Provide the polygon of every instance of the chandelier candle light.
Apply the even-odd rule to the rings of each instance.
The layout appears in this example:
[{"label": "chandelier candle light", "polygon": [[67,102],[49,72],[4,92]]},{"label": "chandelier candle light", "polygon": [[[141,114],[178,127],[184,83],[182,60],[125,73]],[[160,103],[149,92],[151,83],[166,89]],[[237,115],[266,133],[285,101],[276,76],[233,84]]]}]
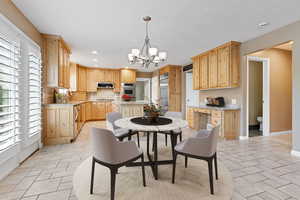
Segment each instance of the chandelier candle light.
[{"label": "chandelier candle light", "polygon": [[131,53],[129,54],[128,55],[128,59],[131,65],[132,64],[140,64],[144,67],[148,69],[150,64],[154,64],[157,67],[159,63],[166,61],[167,57],[167,53],[165,52],[159,52],[157,48],[151,47],[149,35],[148,30],[148,25],[151,20],[151,18],[150,16],[146,16],[142,19],[146,22],[146,34],[145,41],[141,49],[132,49]]}]

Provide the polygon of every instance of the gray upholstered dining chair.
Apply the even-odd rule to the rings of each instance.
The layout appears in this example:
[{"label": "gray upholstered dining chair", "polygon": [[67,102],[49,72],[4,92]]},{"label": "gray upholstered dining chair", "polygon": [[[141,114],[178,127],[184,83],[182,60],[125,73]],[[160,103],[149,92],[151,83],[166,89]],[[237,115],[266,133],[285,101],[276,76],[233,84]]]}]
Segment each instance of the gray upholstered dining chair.
[{"label": "gray upholstered dining chair", "polygon": [[[182,119],[183,117],[182,113],[180,112],[167,111],[164,116],[167,117],[177,118],[178,119]],[[180,129],[177,129],[173,130],[174,133],[179,135],[180,143],[182,140],[182,130]],[[165,144],[167,147],[167,134],[165,134]]]},{"label": "gray upholstered dining chair", "polygon": [[128,137],[129,140],[131,140],[131,136],[135,134],[137,135],[137,140],[139,148],[140,146],[139,132],[130,132],[130,130],[128,129],[121,128],[115,125],[115,121],[116,121],[122,118],[122,114],[118,112],[109,112],[111,113],[107,113],[106,120],[107,118],[107,127],[114,133],[115,137],[116,137],[121,141],[126,137]]},{"label": "gray upholstered dining chair", "polygon": [[145,177],[144,163],[144,159],[143,152],[139,150],[134,141],[129,141],[123,142],[117,141],[115,137],[111,131],[106,129],[98,128],[91,128],[92,150],[92,156],[93,154],[92,162],[91,181],[90,190],[90,194],[93,194],[94,176],[95,168],[95,164],[97,163],[109,168],[111,173],[111,200],[114,200],[116,175],[119,168],[135,161],[138,159],[141,159],[142,172],[143,180],[143,185],[146,186]]},{"label": "gray upholstered dining chair", "polygon": [[208,162],[209,177],[210,185],[210,190],[211,194],[214,194],[213,177],[213,160],[215,165],[215,169],[216,179],[218,179],[217,158],[217,147],[219,131],[220,126],[217,126],[211,130],[209,134],[208,133],[206,137],[202,135],[201,137],[191,137],[183,141],[175,146],[175,148],[174,153],[175,153],[173,166],[172,183],[176,182],[175,181],[175,175],[176,165],[177,155],[179,154],[188,157],[204,160]]}]

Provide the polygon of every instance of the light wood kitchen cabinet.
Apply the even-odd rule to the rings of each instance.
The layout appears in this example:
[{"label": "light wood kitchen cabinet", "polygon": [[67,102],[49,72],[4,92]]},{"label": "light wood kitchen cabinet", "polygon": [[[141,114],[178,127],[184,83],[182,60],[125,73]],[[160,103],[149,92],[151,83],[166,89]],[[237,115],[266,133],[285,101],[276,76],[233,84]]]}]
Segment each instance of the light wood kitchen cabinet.
[{"label": "light wood kitchen cabinet", "polygon": [[181,110],[181,100],[182,88],[181,81],[182,71],[181,66],[173,65],[168,65],[162,68],[161,67],[159,74],[161,75],[167,73],[168,73],[168,83],[169,87],[168,94],[168,109],[169,111],[173,111],[180,112]]},{"label": "light wood kitchen cabinet", "polygon": [[106,102],[105,114],[105,118],[106,118],[106,114],[112,112],[112,102]]},{"label": "light wood kitchen cabinet", "polygon": [[87,68],[86,73],[87,78],[86,79],[86,87],[87,87],[86,91],[89,92],[96,92],[97,90],[97,83],[99,79],[99,75],[101,75],[101,71],[100,73],[99,69],[93,68]]},{"label": "light wood kitchen cabinet", "polygon": [[74,128],[74,121],[73,106],[66,106],[58,107],[60,106],[56,107],[47,107],[45,110],[45,114],[46,122],[45,126],[46,128],[44,138],[44,143],[47,145],[53,144],[57,144],[70,143],[76,136]]},{"label": "light wood kitchen cabinet", "polygon": [[71,52],[70,49],[60,36],[42,34],[43,38],[43,45],[44,49],[43,54],[43,60],[47,70],[47,86],[49,87],[53,87],[70,88],[70,56]]},{"label": "light wood kitchen cabinet", "polygon": [[219,49],[218,50],[218,65],[217,63],[218,69],[218,88],[220,88],[229,87],[230,83],[230,59],[229,61],[230,55],[230,47],[228,46],[226,46]]},{"label": "light wood kitchen cabinet", "polygon": [[193,62],[193,74],[192,72],[193,78],[193,89],[195,90],[199,90],[200,88],[200,63],[199,56],[192,58]]},{"label": "light wood kitchen cabinet", "polygon": [[212,89],[231,88],[240,86],[240,60],[239,49],[240,43],[232,41],[227,43],[209,51],[201,54],[192,58],[193,64],[193,68],[196,67],[195,73],[193,76],[193,88],[201,90]]},{"label": "light wood kitchen cabinet", "polygon": [[135,83],[136,81],[136,70],[132,69],[121,69],[121,83]]},{"label": "light wood kitchen cabinet", "polygon": [[114,85],[114,92],[119,92],[117,93],[121,92],[121,85],[120,74],[120,70],[113,70],[113,75],[112,77]]},{"label": "light wood kitchen cabinet", "polygon": [[208,54],[200,56],[199,67],[199,73],[200,79],[199,88],[202,89],[207,89],[209,88],[208,75],[209,65],[209,61],[208,63],[209,59]]},{"label": "light wood kitchen cabinet", "polygon": [[220,125],[220,129],[219,136],[222,138],[230,140],[233,139],[238,139],[240,131],[240,117],[239,119],[240,111],[238,110],[220,110],[212,108],[211,109],[197,108],[193,107],[189,107],[188,109],[187,116],[187,120],[190,128],[195,129],[207,129],[207,125],[209,124],[213,126],[214,127],[218,125]]},{"label": "light wood kitchen cabinet", "polygon": [[80,116],[81,126],[82,127],[86,120],[86,103],[82,103],[81,105],[80,103],[80,113],[79,111]]},{"label": "light wood kitchen cabinet", "polygon": [[104,102],[98,102],[94,101],[93,103],[92,101],[92,120],[101,120],[105,119],[106,111],[105,113],[106,107],[106,103]]},{"label": "light wood kitchen cabinet", "polygon": [[77,91],[78,87],[77,86],[78,79],[77,81],[78,77],[78,65],[76,63],[70,62],[70,91],[74,92]]},{"label": "light wood kitchen cabinet", "polygon": [[102,82],[111,82],[112,84],[113,80],[113,70],[105,69],[107,70],[103,70],[104,74],[104,76],[103,81],[99,81]]},{"label": "light wood kitchen cabinet", "polygon": [[86,92],[87,89],[86,84],[87,86],[87,75],[86,68],[79,65],[71,62],[70,65],[69,77],[70,86],[70,90],[74,92]]},{"label": "light wood kitchen cabinet", "polygon": [[92,111],[93,113],[92,106],[92,102],[86,102],[85,105],[86,103],[85,110],[85,117],[86,121],[92,120],[93,119],[92,116]]},{"label": "light wood kitchen cabinet", "polygon": [[78,65],[77,86],[77,90],[81,92],[86,92],[87,90],[87,68],[79,66]]},{"label": "light wood kitchen cabinet", "polygon": [[217,50],[213,50],[209,52],[209,61],[208,59],[209,67],[209,73],[208,77],[209,81],[209,87],[207,87],[212,89],[218,87],[218,75],[217,77],[218,71],[218,54]]}]

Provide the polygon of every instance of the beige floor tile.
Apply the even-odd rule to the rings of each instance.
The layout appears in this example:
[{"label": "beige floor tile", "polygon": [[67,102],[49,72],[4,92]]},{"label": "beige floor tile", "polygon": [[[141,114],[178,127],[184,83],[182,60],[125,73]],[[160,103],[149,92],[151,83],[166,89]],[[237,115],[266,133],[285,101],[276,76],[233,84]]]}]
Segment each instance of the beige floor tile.
[{"label": "beige floor tile", "polygon": [[53,192],[45,194],[43,194],[39,195],[38,199],[36,200],[67,200],[69,199],[70,191],[71,190],[65,190],[63,191]]},{"label": "beige floor tile", "polygon": [[41,194],[46,193],[57,191],[59,185],[59,181],[53,181],[47,180],[45,181],[41,181],[35,182],[33,183],[25,194],[25,196],[29,196]]},{"label": "beige floor tile", "polygon": [[280,189],[279,187],[279,190],[297,199],[298,198],[300,197],[300,187],[296,185],[292,184],[289,184],[289,185],[281,187]]},{"label": "beige floor tile", "polygon": [[15,191],[7,193],[1,194],[0,196],[0,200],[13,200],[20,199],[23,195],[25,192],[25,190],[21,191]]}]

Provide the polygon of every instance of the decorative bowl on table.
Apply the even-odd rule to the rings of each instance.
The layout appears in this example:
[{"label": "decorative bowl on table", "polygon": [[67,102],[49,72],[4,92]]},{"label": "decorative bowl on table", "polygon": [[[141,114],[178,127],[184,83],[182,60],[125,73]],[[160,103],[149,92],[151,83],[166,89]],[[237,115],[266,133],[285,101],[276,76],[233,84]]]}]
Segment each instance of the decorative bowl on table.
[{"label": "decorative bowl on table", "polygon": [[157,105],[153,104],[149,104],[144,106],[144,116],[151,122],[157,122],[158,119],[161,114],[161,107]]}]

